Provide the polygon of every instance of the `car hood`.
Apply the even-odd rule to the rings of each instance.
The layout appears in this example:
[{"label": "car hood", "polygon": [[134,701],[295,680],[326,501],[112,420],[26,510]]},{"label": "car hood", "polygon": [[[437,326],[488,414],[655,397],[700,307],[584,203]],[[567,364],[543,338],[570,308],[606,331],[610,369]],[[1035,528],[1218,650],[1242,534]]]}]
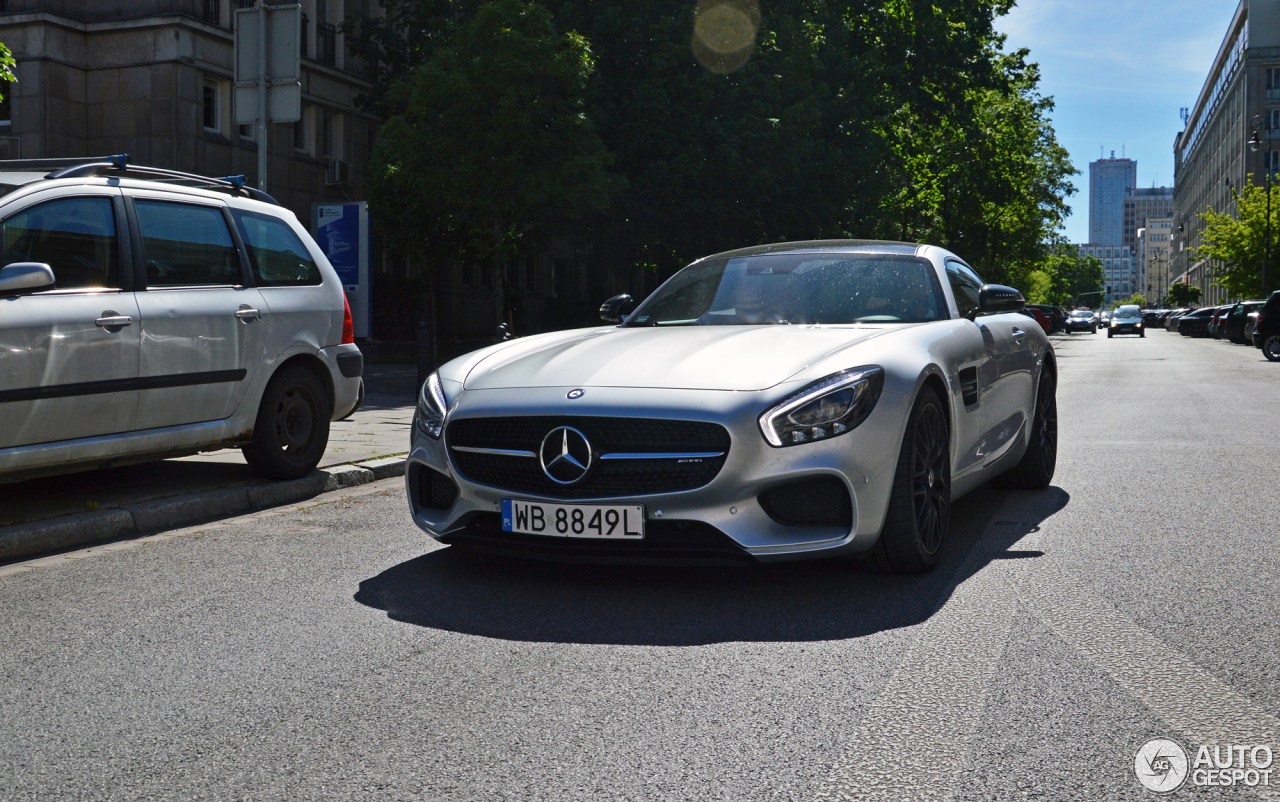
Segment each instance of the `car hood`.
[{"label": "car hood", "polygon": [[561,386],[578,387],[631,387],[749,391],[770,388],[834,352],[904,327],[857,326],[692,326],[665,328],[601,328],[552,333],[519,339],[483,358],[467,373],[464,386],[468,390]]}]

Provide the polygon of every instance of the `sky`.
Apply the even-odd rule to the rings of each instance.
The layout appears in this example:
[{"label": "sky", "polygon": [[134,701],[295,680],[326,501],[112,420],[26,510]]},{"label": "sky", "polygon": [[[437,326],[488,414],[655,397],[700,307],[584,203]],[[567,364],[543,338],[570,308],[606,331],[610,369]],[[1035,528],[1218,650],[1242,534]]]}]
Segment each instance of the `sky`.
[{"label": "sky", "polygon": [[1171,186],[1173,181],[1173,140],[1182,127],[1179,109],[1194,106],[1239,0],[1020,0],[1011,13],[997,22],[997,28],[1007,35],[1006,50],[1028,48],[1030,61],[1041,65],[1041,93],[1054,98],[1056,107],[1052,117],[1058,140],[1070,153],[1078,175],[1074,178],[1078,193],[1067,200],[1073,209],[1064,233],[1069,242],[1088,242],[1088,164],[1103,155],[1137,159],[1138,186]]}]

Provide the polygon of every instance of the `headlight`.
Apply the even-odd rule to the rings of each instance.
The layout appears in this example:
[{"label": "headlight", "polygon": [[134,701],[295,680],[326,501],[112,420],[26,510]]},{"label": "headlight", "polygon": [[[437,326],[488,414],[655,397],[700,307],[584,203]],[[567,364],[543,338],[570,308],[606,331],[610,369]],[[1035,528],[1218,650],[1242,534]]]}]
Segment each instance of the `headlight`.
[{"label": "headlight", "polygon": [[867,418],[881,395],[884,383],[884,370],[876,365],[842,371],[820,380],[781,401],[760,415],[759,424],[764,437],[771,446],[782,447],[835,437],[852,430]]},{"label": "headlight", "polygon": [[438,372],[433,372],[426,381],[421,389],[417,407],[417,424],[422,431],[433,439],[440,439],[444,421],[448,406]]},{"label": "headlight", "polygon": [[1139,322],[1135,324],[1136,327],[1141,328],[1143,324],[1140,322]]},{"label": "headlight", "polygon": [[1115,322],[1110,323],[1111,327],[1116,327],[1117,325],[1117,323]]}]

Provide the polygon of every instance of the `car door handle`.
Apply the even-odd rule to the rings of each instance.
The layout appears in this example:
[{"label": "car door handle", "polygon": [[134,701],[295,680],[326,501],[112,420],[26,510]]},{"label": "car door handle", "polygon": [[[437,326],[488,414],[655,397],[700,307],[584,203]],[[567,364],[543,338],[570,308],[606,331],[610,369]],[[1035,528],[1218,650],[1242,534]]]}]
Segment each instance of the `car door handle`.
[{"label": "car door handle", "polygon": [[95,321],[96,325],[104,329],[121,328],[128,326],[132,324],[132,317],[125,315],[119,315],[112,311],[108,311]]},{"label": "car door handle", "polygon": [[244,322],[261,319],[261,312],[257,309],[246,306],[242,306],[234,313],[237,318]]},{"label": "car door handle", "polygon": [[1022,340],[1026,336],[1026,332],[1020,329],[1015,327],[1012,331],[1012,337],[1016,343],[1021,344]]}]

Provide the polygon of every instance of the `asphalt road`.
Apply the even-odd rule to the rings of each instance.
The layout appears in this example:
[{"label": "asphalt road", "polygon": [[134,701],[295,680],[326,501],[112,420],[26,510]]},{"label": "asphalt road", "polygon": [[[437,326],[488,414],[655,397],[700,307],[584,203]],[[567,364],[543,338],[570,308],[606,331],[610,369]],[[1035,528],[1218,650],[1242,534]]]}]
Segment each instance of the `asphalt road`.
[{"label": "asphalt road", "polygon": [[[1253,349],[1156,331],[1145,339],[1077,335],[1059,343],[1061,451],[1055,488],[1040,493],[981,490],[955,505],[948,557],[930,576],[903,578],[860,572],[839,564],[806,563],[738,570],[582,568],[467,558],[433,545],[410,524],[399,481],[380,483],[315,503],[0,569],[0,799],[383,799],[476,800],[1153,799],[1134,777],[1135,751],[1151,737],[1170,737],[1189,747],[1268,744],[1280,759],[1280,496],[1279,369]],[[1271,788],[1181,788],[1173,799],[1276,799],[1280,776]]]}]

